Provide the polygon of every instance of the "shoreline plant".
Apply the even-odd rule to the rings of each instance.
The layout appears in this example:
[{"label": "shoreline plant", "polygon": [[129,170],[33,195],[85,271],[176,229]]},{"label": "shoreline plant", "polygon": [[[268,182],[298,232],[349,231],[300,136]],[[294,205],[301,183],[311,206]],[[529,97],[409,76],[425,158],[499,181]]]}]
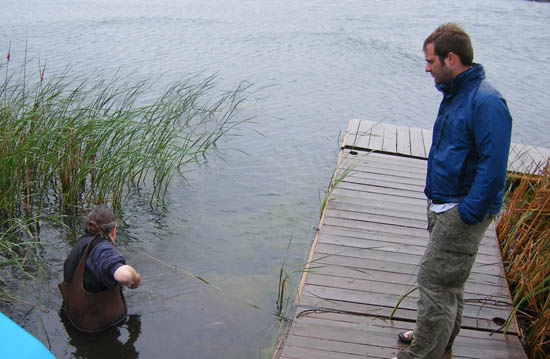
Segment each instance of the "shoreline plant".
[{"label": "shoreline plant", "polygon": [[[550,354],[550,161],[549,159],[541,171],[540,166],[530,174],[523,175],[518,178],[511,178],[512,187],[507,196],[506,208],[501,212],[497,227],[497,237],[499,241],[507,278],[510,287],[514,309],[511,316],[517,315],[523,333],[522,337],[525,347],[531,358],[547,358]],[[513,322],[509,318],[508,327]]]},{"label": "shoreline plant", "polygon": [[219,139],[233,133],[237,126],[251,118],[242,119],[237,116],[237,109],[246,99],[250,84],[243,82],[228,91],[218,92],[214,76],[198,77],[171,83],[156,99],[149,101],[150,81],[145,80],[132,84],[118,76],[109,81],[72,78],[66,69],[61,75],[47,75],[43,66],[33,81],[29,81],[25,60],[19,76],[13,76],[9,67],[11,58],[9,50],[5,61],[0,66],[6,73],[0,87],[0,267],[15,267],[28,274],[24,266],[40,255],[40,225],[43,221],[64,219],[68,227],[75,227],[81,214],[98,203],[110,203],[116,211],[138,190],[147,187],[150,207],[154,208],[163,204],[169,184],[175,175],[184,177],[183,171],[190,165],[203,160],[206,155],[216,151]]}]

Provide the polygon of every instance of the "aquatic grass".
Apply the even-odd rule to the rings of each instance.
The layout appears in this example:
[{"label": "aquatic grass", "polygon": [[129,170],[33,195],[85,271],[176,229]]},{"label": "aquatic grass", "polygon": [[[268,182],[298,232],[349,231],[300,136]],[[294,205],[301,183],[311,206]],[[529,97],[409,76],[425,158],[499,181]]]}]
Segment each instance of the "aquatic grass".
[{"label": "aquatic grass", "polygon": [[[320,200],[321,204],[320,209],[320,213],[321,217],[324,212],[329,199],[334,190],[349,176],[353,173],[358,161],[344,168],[342,168],[339,166],[335,169],[331,177],[329,185],[323,196]],[[340,163],[347,158],[347,154],[343,155],[341,153],[342,159],[339,160],[339,164]],[[354,156],[352,152],[347,153]]]},{"label": "aquatic grass", "polygon": [[283,260],[279,272],[278,292],[277,299],[276,304],[277,302],[277,311],[278,315],[281,315],[283,308],[283,303],[285,299],[285,290],[286,286],[289,276],[285,269],[287,256],[292,242],[292,235],[289,239]]},{"label": "aquatic grass", "polygon": [[[331,194],[338,186],[341,183],[349,176],[354,173],[354,169],[359,162],[359,160],[354,161],[349,166],[342,168],[339,166],[350,156],[354,156],[358,155],[359,148],[356,147],[357,140],[365,136],[380,136],[372,133],[372,129],[382,122],[378,121],[368,129],[360,132],[358,127],[354,136],[354,142],[350,145],[346,145],[345,147],[349,148],[349,152],[343,151],[343,146],[340,151],[337,168],[334,170],[330,180],[328,188],[321,200],[321,205],[320,212],[322,216]],[[338,142],[344,145],[346,140],[342,135],[341,131],[338,136]],[[363,152],[367,155],[374,151],[368,150]]]},{"label": "aquatic grass", "polygon": [[31,303],[20,298],[18,298],[14,297],[0,289],[0,301],[5,302],[15,302],[24,304],[39,310],[44,313],[49,313],[49,310],[41,306]]},{"label": "aquatic grass", "polygon": [[37,260],[37,256],[41,255],[42,249],[41,244],[36,238],[25,220],[17,219],[0,221],[0,226],[5,229],[0,233],[0,267],[6,267],[15,268],[26,277],[30,279],[36,279],[36,273],[45,271],[41,261]]},{"label": "aquatic grass", "polygon": [[0,86],[0,237],[0,256],[5,257],[7,263],[19,264],[25,252],[22,245],[40,242],[40,223],[46,217],[53,216],[74,221],[67,224],[76,225],[83,212],[99,203],[109,203],[116,209],[121,209],[135,191],[145,188],[152,208],[163,204],[170,183],[175,175],[182,176],[186,167],[202,160],[217,149],[217,144],[221,138],[235,133],[235,129],[250,118],[238,118],[238,108],[246,98],[251,85],[244,82],[227,91],[219,93],[214,76],[176,81],[166,88],[157,99],[150,100],[151,80],[130,83],[117,75],[110,80],[78,79],[69,75],[68,70],[59,75],[47,75],[44,66],[40,67],[33,84],[27,76],[25,63],[21,78],[8,73],[10,58],[8,50],[6,69],[5,81]]},{"label": "aquatic grass", "polygon": [[510,285],[514,307],[512,314],[507,322],[506,329],[511,325],[512,319],[517,313],[525,326],[523,336],[524,343],[532,358],[546,358],[550,353],[550,216],[550,160],[543,166],[536,166],[531,172],[523,176],[515,176],[509,187],[514,187],[509,192],[505,207],[497,224],[497,235],[500,245],[506,271],[506,276]]},{"label": "aquatic grass", "polygon": [[[268,332],[277,332],[272,337],[273,339],[269,345],[258,352],[258,357],[263,358],[267,357],[274,358],[278,357],[279,352],[282,347],[282,344],[293,320],[289,317],[295,307],[291,304],[290,300],[294,295],[297,303],[299,296],[301,287],[303,290],[303,281],[306,274],[326,266],[322,265],[311,266],[313,264],[333,255],[323,256],[314,260],[309,259],[306,263],[296,269],[288,271],[286,262],[289,250],[292,243],[292,236],[290,236],[279,272],[278,291],[276,305],[276,310],[275,314],[278,320],[272,324]],[[301,274],[301,279],[300,284],[296,284],[293,280],[295,276]],[[293,288],[293,293],[288,293],[288,287]],[[313,293],[308,293],[318,298],[324,299]]]},{"label": "aquatic grass", "polygon": [[[197,161],[199,154],[204,155],[220,137],[242,121],[232,121],[231,115],[242,99],[223,97],[209,107],[197,102],[214,86],[212,77],[198,84],[178,83],[167,90],[161,98],[151,105],[133,107],[143,84],[133,88],[115,88],[110,84],[103,83],[89,91],[85,89],[86,82],[79,84],[67,94],[55,84],[46,95],[47,87],[40,89],[30,109],[22,111],[22,93],[8,105],[2,104],[2,173],[6,174],[3,185],[2,207],[6,214],[15,214],[22,203],[29,207],[32,199],[31,192],[45,195],[44,191],[20,190],[32,187],[59,194],[61,204],[67,208],[80,205],[79,196],[83,196],[83,203],[111,201],[116,205],[121,205],[125,185],[130,182],[142,186],[149,178],[154,186],[153,196],[162,198],[173,173],[189,163]],[[247,88],[243,85],[233,91],[232,95],[240,94]],[[221,122],[216,115],[222,105],[227,107],[221,115]],[[47,97],[49,103],[39,103]]]},{"label": "aquatic grass", "polygon": [[409,296],[411,294],[419,288],[417,286],[413,286],[411,289],[407,288],[407,291],[399,296],[398,300],[397,301],[392,310],[391,314],[390,314],[388,319],[391,320],[395,319],[394,318],[394,316],[403,300]]},{"label": "aquatic grass", "polygon": [[[276,303],[277,307],[276,314],[279,318],[286,319],[285,315],[283,315],[283,312],[288,312],[288,305],[289,299],[293,297],[295,293],[299,294],[300,287],[303,287],[303,283],[297,284],[292,281],[296,275],[301,275],[301,279],[303,280],[305,274],[309,273],[313,273],[317,270],[325,267],[325,265],[319,265],[318,262],[332,256],[332,254],[325,255],[313,260],[309,260],[305,263],[297,268],[291,270],[287,270],[286,260],[292,241],[292,235],[289,240],[283,260],[283,261],[279,270],[278,291],[277,299]],[[294,294],[288,294],[288,288],[290,285],[294,290]],[[315,296],[315,294],[309,293]]]},{"label": "aquatic grass", "polygon": [[289,239],[283,260],[283,261],[279,270],[278,287],[278,291],[276,304],[277,306],[276,315],[280,318],[284,318],[283,312],[287,307],[288,299],[292,296],[287,294],[287,286],[292,286],[296,291],[298,288],[298,286],[292,282],[293,277],[298,274],[303,274],[311,270],[310,263],[306,263],[306,264],[299,268],[288,271],[286,264],[288,253],[292,243],[292,235]]}]

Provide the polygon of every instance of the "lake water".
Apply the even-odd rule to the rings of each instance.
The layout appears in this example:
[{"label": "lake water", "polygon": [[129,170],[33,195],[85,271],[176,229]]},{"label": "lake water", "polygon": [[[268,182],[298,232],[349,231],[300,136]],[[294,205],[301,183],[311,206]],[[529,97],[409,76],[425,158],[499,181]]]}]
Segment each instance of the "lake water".
[{"label": "lake water", "polygon": [[[62,262],[71,244],[52,227],[43,232],[49,273],[39,284],[23,281],[19,287],[3,288],[49,311],[45,313],[24,304],[0,304],[0,308],[46,344],[58,358],[257,358],[268,352],[280,326],[275,316],[279,272],[290,238],[292,242],[286,261],[286,270],[300,269],[319,218],[320,202],[336,162],[340,131],[345,129],[350,119],[358,118],[431,129],[440,99],[431,77],[425,73],[421,46],[425,37],[442,22],[455,21],[463,25],[474,41],[475,61],[484,64],[488,77],[506,98],[514,119],[513,141],[550,148],[550,66],[550,4],[519,0],[455,1],[356,0],[326,1],[209,0],[151,1],[106,0],[80,1],[0,0],[0,52],[7,53],[10,44],[13,64],[23,61],[26,42],[29,64],[46,64],[46,75],[60,73],[68,64],[77,76],[109,79],[117,70],[128,79],[150,77],[159,88],[173,79],[198,74],[217,74],[219,89],[227,89],[246,79],[259,89],[242,107],[239,116],[256,118],[220,143],[223,151],[186,175],[189,183],[177,179],[169,189],[165,210],[152,212],[138,199],[131,202],[117,241],[120,250],[142,275],[143,287],[125,293],[132,319],[120,329],[90,338],[67,330],[58,313],[62,301],[55,286],[60,281]],[[179,267],[208,279],[212,287],[171,267]],[[6,62],[3,54],[0,71],[3,75]]]}]

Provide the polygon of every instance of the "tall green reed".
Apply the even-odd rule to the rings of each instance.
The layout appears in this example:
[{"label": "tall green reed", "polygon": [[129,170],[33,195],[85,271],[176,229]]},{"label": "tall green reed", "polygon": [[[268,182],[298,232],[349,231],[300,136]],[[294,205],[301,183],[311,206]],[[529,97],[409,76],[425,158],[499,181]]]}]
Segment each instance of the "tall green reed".
[{"label": "tall green reed", "polygon": [[1,66],[5,68],[5,79],[0,86],[0,263],[7,263],[28,251],[19,247],[39,241],[40,223],[48,215],[75,219],[89,208],[99,203],[108,203],[119,210],[130,197],[133,189],[148,187],[150,206],[155,207],[164,202],[168,186],[175,175],[182,176],[186,166],[199,161],[214,150],[219,139],[233,133],[236,127],[248,120],[237,117],[238,108],[246,98],[250,85],[245,82],[221,94],[217,90],[215,76],[197,77],[172,83],[154,100],[148,101],[151,81],[130,83],[117,76],[111,80],[75,79],[66,71],[59,75],[48,75],[42,66],[33,83],[26,74],[26,62],[21,76],[15,76],[9,72],[10,52]]}]

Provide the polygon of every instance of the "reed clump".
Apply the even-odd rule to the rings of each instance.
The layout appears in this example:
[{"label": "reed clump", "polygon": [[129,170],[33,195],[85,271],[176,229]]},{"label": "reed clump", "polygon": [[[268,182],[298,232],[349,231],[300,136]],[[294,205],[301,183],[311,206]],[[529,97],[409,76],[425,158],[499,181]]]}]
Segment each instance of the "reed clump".
[{"label": "reed clump", "polygon": [[31,82],[25,68],[15,77],[9,72],[10,52],[1,66],[5,69],[5,77],[0,86],[0,266],[7,264],[22,265],[30,255],[39,251],[40,223],[49,217],[78,218],[83,212],[99,203],[110,203],[115,209],[120,208],[136,189],[147,187],[151,206],[155,207],[163,203],[168,186],[175,175],[181,175],[186,166],[199,161],[214,149],[220,138],[232,133],[237,126],[250,119],[238,119],[237,108],[245,100],[250,84],[242,83],[228,91],[220,92],[216,89],[214,76],[178,81],[169,86],[157,99],[149,100],[149,80],[131,84],[118,77],[109,81],[71,78],[67,71],[59,75],[48,76],[43,67]]},{"label": "reed clump", "polygon": [[550,354],[550,162],[547,162],[541,171],[535,170],[532,174],[523,176],[514,183],[514,189],[509,192],[506,208],[501,214],[497,227],[498,238],[500,243],[507,276],[513,297],[514,310],[525,324],[524,343],[531,358],[547,358]]}]

